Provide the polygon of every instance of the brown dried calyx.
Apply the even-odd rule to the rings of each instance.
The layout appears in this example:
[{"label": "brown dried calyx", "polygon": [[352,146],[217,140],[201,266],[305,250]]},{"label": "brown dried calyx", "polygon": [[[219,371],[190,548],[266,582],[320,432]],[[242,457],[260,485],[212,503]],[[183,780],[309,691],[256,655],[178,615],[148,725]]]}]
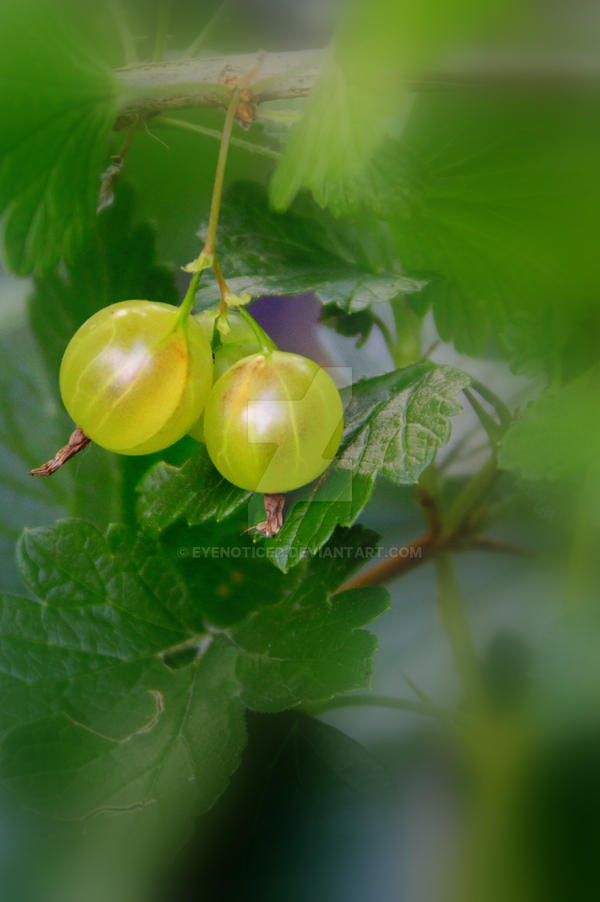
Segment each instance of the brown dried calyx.
[{"label": "brown dried calyx", "polygon": [[85,435],[81,429],[76,428],[70,436],[68,444],[61,448],[52,459],[41,466],[31,470],[29,475],[36,476],[50,476],[66,463],[70,459],[82,450],[92,441]]},{"label": "brown dried calyx", "polygon": [[284,519],[283,515],[286,498],[286,494],[264,494],[264,503],[266,519],[252,527],[258,532],[269,538],[278,534],[283,525]]}]

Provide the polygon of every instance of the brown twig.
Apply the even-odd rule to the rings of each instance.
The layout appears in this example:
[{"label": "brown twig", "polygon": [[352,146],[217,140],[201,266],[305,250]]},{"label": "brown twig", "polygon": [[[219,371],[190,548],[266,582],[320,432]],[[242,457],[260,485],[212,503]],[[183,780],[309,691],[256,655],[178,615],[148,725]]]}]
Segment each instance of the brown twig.
[{"label": "brown twig", "polygon": [[[114,71],[115,78],[124,86],[123,103],[117,114],[115,129],[126,127],[137,117],[142,118],[178,109],[219,107],[223,105],[225,80],[234,77],[242,78],[257,62],[257,53],[232,56],[208,57],[131,65]],[[406,79],[406,85],[410,91],[429,92],[492,89],[517,91],[540,90],[547,91],[597,89],[600,82],[600,70],[596,57],[560,57],[550,54],[533,57],[510,54],[492,59],[488,54],[483,58],[466,59],[460,65]],[[318,79],[326,52],[321,50],[295,51],[260,53],[262,79],[254,92],[253,100],[267,101],[300,97],[308,95]]]},{"label": "brown twig", "polygon": [[[491,537],[480,535],[481,530],[486,526],[486,520],[473,516],[473,512],[454,517],[454,529],[445,529],[436,499],[422,484],[417,489],[417,496],[429,527],[426,533],[401,549],[401,553],[391,556],[369,569],[360,573],[341,587],[342,590],[385,584],[443,552],[454,550],[480,550],[528,557],[535,555],[534,551]],[[481,472],[485,474],[490,467],[486,463]],[[480,482],[479,473],[475,481]],[[462,509],[462,503],[459,498],[459,503]]]},{"label": "brown twig", "polygon": [[77,428],[73,432],[70,437],[68,443],[57,452],[54,458],[39,467],[35,468],[30,471],[30,475],[35,476],[50,476],[66,463],[70,459],[86,447],[90,443],[90,439],[85,435],[81,429]]},{"label": "brown twig", "polygon": [[469,547],[480,550],[525,557],[533,557],[537,556],[537,551],[522,547],[496,538],[485,536],[478,536],[473,539]]},{"label": "brown twig", "polygon": [[371,568],[362,572],[341,586],[339,591],[385,584],[430,559],[435,552],[439,551],[440,545],[429,532],[402,548],[402,554],[389,557]]},{"label": "brown twig", "polygon": [[351,589],[385,584],[424,563],[443,551],[480,550],[526,557],[533,557],[536,552],[490,537],[481,536],[471,537],[463,531],[445,539],[429,532],[404,547],[401,555],[391,556],[369,569],[360,573],[341,587],[340,591]]}]

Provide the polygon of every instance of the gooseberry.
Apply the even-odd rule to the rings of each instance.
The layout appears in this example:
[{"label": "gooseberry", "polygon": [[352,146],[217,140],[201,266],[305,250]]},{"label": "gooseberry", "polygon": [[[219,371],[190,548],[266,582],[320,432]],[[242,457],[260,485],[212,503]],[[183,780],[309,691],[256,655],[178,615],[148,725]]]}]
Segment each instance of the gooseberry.
[{"label": "gooseberry", "polygon": [[212,352],[204,331],[191,317],[180,322],[178,308],[169,304],[142,300],[128,300],[111,305],[97,312],[80,327],[67,346],[60,368],[60,390],[66,409],[79,428],[93,441],[104,448],[124,454],[144,454],[164,449],[185,435],[202,413],[212,382]]},{"label": "gooseberry", "polygon": [[207,450],[217,470],[228,480],[243,489],[271,494],[288,492],[315,480],[330,463],[340,444],[343,428],[343,406],[337,387],[329,375],[315,362],[297,354],[273,351],[251,355],[237,362],[216,381],[210,393],[204,413],[204,431]]},{"label": "gooseberry", "polygon": [[[213,354],[214,361],[213,380],[214,382],[235,363],[240,359],[258,352],[261,346],[256,333],[246,320],[235,310],[231,309],[228,313],[227,320],[229,330],[219,334],[219,342],[214,349]],[[194,320],[203,328],[208,339],[212,343],[218,311],[204,311],[194,316]],[[204,442],[204,421],[202,416],[189,430],[189,434],[198,441]]]},{"label": "gooseberry", "polygon": [[[229,309],[227,316],[228,331],[219,333],[219,342],[214,349],[214,368],[213,381],[215,381],[236,362],[244,357],[257,353],[261,348],[259,340],[255,331],[245,318],[236,309]],[[218,315],[218,311],[204,311],[192,318],[202,327],[211,343]]]}]

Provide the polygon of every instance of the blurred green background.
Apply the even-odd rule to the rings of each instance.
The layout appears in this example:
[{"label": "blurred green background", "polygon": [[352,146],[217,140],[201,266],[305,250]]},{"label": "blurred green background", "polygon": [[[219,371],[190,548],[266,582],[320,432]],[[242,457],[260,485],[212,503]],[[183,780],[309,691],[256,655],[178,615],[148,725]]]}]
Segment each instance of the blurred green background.
[{"label": "blurred green background", "polygon": [[[427,288],[410,301],[421,320],[420,346],[437,362],[455,365],[489,387],[516,413],[548,390],[567,395],[506,446],[506,465],[483,503],[493,536],[516,551],[458,550],[456,572],[492,713],[487,733],[466,746],[444,723],[390,708],[352,706],[310,718],[306,712],[248,716],[249,744],[243,765],[217,806],[196,824],[193,835],[172,866],[146,890],[146,899],[277,902],[438,902],[548,902],[597,900],[600,784],[600,624],[598,614],[598,377],[571,400],[570,383],[597,370],[599,346],[598,269],[598,52],[600,13],[591,2],[492,4],[474,14],[475,3],[384,3],[363,6],[369,30],[351,38],[365,48],[356,72],[387,46],[386,31],[406,20],[418,71],[478,66],[489,74],[502,59],[507,83],[416,94],[398,85],[384,103],[384,140],[365,169],[348,210],[336,192],[337,213],[363,236],[367,254],[383,254],[379,228],[408,275],[428,280]],[[81,515],[98,524],[133,518],[135,486],[149,461],[125,461],[93,447],[51,481],[35,482],[25,475],[65,441],[70,428],[56,391],[56,369],[64,328],[48,315],[58,285],[3,273],[0,277],[1,415],[0,438],[0,589],[24,593],[14,562],[14,545],[23,527],[49,524],[66,515]],[[171,301],[187,282],[179,268],[199,251],[197,232],[207,214],[218,144],[215,138],[151,123],[137,131],[117,191],[117,220],[105,213],[107,235],[127,219],[116,273],[139,260],[148,296]],[[227,0],[223,3],[128,1],[121,6],[107,2],[77,11],[99,54],[113,66],[124,66],[123,46],[132,45],[139,63],[154,55],[158,22],[166,16],[161,41],[166,58],[177,58],[205,30],[193,50],[201,55],[324,47],[348,3]],[[372,691],[385,696],[412,697],[411,683],[441,706],[461,705],[461,689],[436,603],[438,588],[432,563],[424,563],[390,584],[391,609],[372,626],[379,640]],[[361,346],[317,322],[313,300],[305,296],[279,314],[276,299],[260,304],[260,322],[277,330],[281,345],[320,355],[332,365],[351,367],[354,379],[384,373],[395,366],[377,328]],[[414,490],[380,483],[361,521],[382,535],[384,549],[403,547],[427,528]],[[444,502],[455,497],[485,460],[488,440],[467,403],[438,462]],[[18,898],[30,852],[8,799],[1,834],[4,899]],[[274,169],[273,159],[232,146],[226,184],[245,179],[267,187]],[[240,137],[279,152],[288,140],[288,128],[260,121]],[[214,130],[222,127],[221,111],[179,111],[176,118]],[[323,163],[323,181],[345,185],[346,172],[335,156]],[[552,75],[541,87],[533,76],[515,88],[510,75],[528,68]],[[317,196],[323,188],[313,170],[302,183]],[[107,862],[100,857],[82,879],[95,881]],[[186,442],[168,452],[174,463],[186,459]],[[123,16],[130,23],[129,39],[118,31]],[[136,223],[148,223],[155,232],[135,232]],[[393,314],[383,308],[379,314],[391,328]],[[288,105],[296,115],[305,107],[302,100]],[[378,199],[365,201],[363,182]],[[123,133],[109,137],[115,153]],[[91,888],[81,902],[96,902]]]}]

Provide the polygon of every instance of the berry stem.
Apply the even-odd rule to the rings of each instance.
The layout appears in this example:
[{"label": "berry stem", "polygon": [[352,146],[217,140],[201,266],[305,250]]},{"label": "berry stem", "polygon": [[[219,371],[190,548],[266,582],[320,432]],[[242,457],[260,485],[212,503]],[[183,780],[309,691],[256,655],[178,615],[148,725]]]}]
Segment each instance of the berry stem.
[{"label": "berry stem", "polygon": [[226,114],[218,157],[211,203],[207,236],[203,253],[207,255],[213,255],[215,251],[215,243],[219,217],[229,145],[234,121],[239,101],[239,88],[235,87],[232,93]]},{"label": "berry stem", "polygon": [[200,279],[201,272],[194,272],[191,278],[185,295],[177,316],[175,324],[175,328],[187,321],[187,319],[193,308],[194,302]]},{"label": "berry stem", "polygon": [[212,266],[218,281],[221,294],[221,307],[226,307],[227,286],[215,257],[215,245],[229,145],[234,121],[239,102],[239,88],[235,87],[233,91],[228,105],[223,129],[217,162],[210,209],[208,229],[204,247],[199,255],[187,269],[192,270],[192,276],[185,296],[180,308],[176,325],[185,322],[192,310],[202,271]]},{"label": "berry stem", "polygon": [[267,355],[271,354],[273,350],[276,350],[276,345],[250,313],[242,306],[236,308],[239,315],[243,318],[253,331],[260,345],[260,353]]},{"label": "berry stem", "polygon": [[220,295],[220,302],[218,311],[220,316],[224,316],[226,319],[228,307],[227,299],[230,292],[224,277],[219,263],[215,256],[213,259],[213,270],[218,284]]}]

